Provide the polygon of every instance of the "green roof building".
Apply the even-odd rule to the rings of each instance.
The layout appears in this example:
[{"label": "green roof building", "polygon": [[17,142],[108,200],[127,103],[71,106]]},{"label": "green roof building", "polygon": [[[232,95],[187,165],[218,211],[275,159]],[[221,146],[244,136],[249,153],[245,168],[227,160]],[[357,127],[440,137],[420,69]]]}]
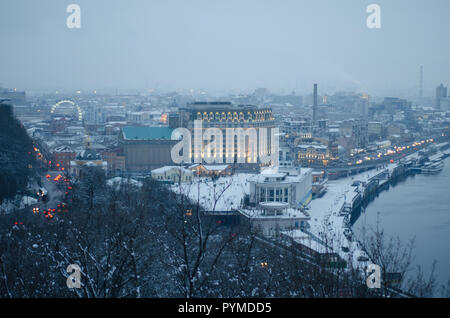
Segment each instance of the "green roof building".
[{"label": "green roof building", "polygon": [[166,127],[154,127],[142,126],[144,127],[136,126],[123,127],[122,133],[124,140],[171,140],[171,136],[173,129]]},{"label": "green roof building", "polygon": [[171,157],[171,148],[179,141],[175,140],[172,140],[171,136],[173,129],[166,127],[134,126],[128,126],[122,128],[119,138],[119,143],[123,149],[123,153],[125,154],[125,167],[128,172],[149,172],[154,169],[173,164]]}]

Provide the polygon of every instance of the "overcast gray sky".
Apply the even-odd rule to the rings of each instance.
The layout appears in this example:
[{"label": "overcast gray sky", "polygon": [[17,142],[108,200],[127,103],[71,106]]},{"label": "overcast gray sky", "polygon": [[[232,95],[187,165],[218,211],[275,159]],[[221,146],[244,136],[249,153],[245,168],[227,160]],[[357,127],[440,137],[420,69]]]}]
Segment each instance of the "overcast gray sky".
[{"label": "overcast gray sky", "polygon": [[[381,95],[417,94],[419,79],[419,66],[424,65],[425,94],[431,95],[438,83],[448,84],[450,72],[449,0],[342,0],[85,0],[0,0],[0,82],[3,86],[24,89],[59,89],[146,88],[181,89],[200,88],[216,92],[249,91],[263,86],[275,92],[309,92],[315,81],[323,91],[356,90]],[[81,5],[81,29],[67,29],[66,24],[66,8],[71,2]],[[381,6],[381,29],[368,29],[366,25],[366,6],[374,2]]]}]

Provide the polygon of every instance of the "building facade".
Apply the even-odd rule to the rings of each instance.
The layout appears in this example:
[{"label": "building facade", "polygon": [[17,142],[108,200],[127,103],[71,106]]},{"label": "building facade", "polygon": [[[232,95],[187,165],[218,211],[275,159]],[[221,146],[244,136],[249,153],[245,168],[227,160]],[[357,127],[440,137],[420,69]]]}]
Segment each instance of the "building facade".
[{"label": "building facade", "polygon": [[436,89],[436,107],[437,109],[441,109],[441,99],[445,99],[447,96],[447,87],[443,87],[445,86],[441,83]]},{"label": "building facade", "polygon": [[[227,149],[226,129],[237,128],[255,128],[259,140],[259,128],[267,128],[267,139],[263,146],[260,141],[256,146],[256,152],[258,155],[264,146],[267,154],[271,155],[271,130],[276,127],[271,108],[260,108],[250,105],[235,105],[230,102],[196,102],[188,104],[184,107],[179,109],[178,119],[173,116],[169,116],[169,123],[172,127],[178,123],[182,127],[189,129],[194,138],[194,121],[199,120],[202,124],[203,133],[207,128],[217,128],[221,130],[223,135],[223,148],[222,146],[223,161],[217,163],[237,163],[241,157],[245,164],[258,164],[258,158],[252,158],[250,153],[253,145],[246,140],[244,149],[239,149],[237,143],[237,137],[233,142],[233,150]],[[200,158],[193,157],[197,154],[201,154],[202,160],[212,155],[204,151],[204,146],[200,149],[195,149],[195,143],[193,138],[192,143],[192,152],[190,155],[192,162],[198,162]]]},{"label": "building facade", "polygon": [[172,140],[171,135],[173,130],[168,127],[139,127],[130,126],[126,127],[123,127],[119,136],[119,144],[123,151],[125,158],[125,168],[127,172],[149,172],[154,169],[173,164],[171,157],[171,149],[177,142],[177,140]]},{"label": "building facade", "polygon": [[101,156],[102,160],[106,161],[108,165],[108,172],[111,173],[119,173],[119,174],[125,171],[125,165],[126,159],[123,153],[120,152],[120,150],[106,150],[101,153]]},{"label": "building facade", "polygon": [[307,229],[309,225],[310,216],[298,209],[289,207],[289,203],[279,202],[260,202],[256,208],[243,208],[238,210],[239,214],[244,218],[250,220],[252,228],[256,229],[260,234],[268,238],[277,236],[284,231],[301,230]]},{"label": "building facade", "polygon": [[165,166],[151,171],[152,178],[158,181],[164,182],[177,183],[179,182],[184,183],[193,183],[194,175],[192,171],[178,166]]},{"label": "building facade", "polygon": [[83,167],[87,167],[100,168],[106,173],[108,168],[107,166],[107,162],[101,159],[100,155],[99,155],[93,150],[88,148],[82,151],[77,155],[75,159],[70,162],[70,171],[71,175],[77,178],[82,178],[82,171]]},{"label": "building facade", "polygon": [[70,167],[70,162],[76,158],[76,153],[73,149],[68,146],[58,146],[60,147],[56,147],[53,151],[53,157],[51,166],[53,170],[69,171]]},{"label": "building facade", "polygon": [[316,143],[312,144],[301,144],[296,147],[298,163],[306,165],[318,165],[327,166],[330,159],[331,158],[330,153],[328,146],[321,144]]},{"label": "building facade", "polygon": [[282,169],[277,172],[263,172],[248,179],[250,187],[250,196],[249,200],[251,204],[259,204],[262,202],[278,202],[287,203],[292,208],[301,208],[306,206],[312,199],[312,169],[304,168],[300,169],[290,169],[286,172]]}]

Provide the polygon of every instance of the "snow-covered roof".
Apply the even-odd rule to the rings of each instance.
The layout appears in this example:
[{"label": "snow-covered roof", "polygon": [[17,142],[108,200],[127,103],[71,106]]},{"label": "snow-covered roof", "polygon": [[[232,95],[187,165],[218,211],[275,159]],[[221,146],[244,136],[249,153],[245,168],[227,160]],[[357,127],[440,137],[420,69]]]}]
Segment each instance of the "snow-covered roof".
[{"label": "snow-covered roof", "polygon": [[63,153],[69,153],[74,152],[72,148],[68,146],[64,146],[66,145],[63,146],[59,146],[54,149],[54,152]]},{"label": "snow-covered roof", "polygon": [[173,129],[166,127],[148,127],[150,126],[142,127],[134,127],[131,126],[122,128],[123,136],[125,140],[171,140],[171,136]]},{"label": "snow-covered roof", "polygon": [[100,159],[100,155],[94,150],[90,148],[86,149],[84,149],[78,153],[77,157],[77,160],[98,160]]},{"label": "snow-covered roof", "polygon": [[278,167],[274,166],[272,167],[267,167],[262,169],[260,173],[261,174],[268,175],[272,175],[278,173]]},{"label": "snow-covered roof", "polygon": [[[276,215],[266,215],[264,209],[260,208],[250,208],[248,209],[240,209],[239,212],[249,218],[253,219],[257,218],[266,219],[294,219],[309,220],[311,218],[298,209],[292,208],[286,208],[282,209],[284,214]],[[274,204],[274,203],[279,205],[279,202],[271,202],[265,204]]]},{"label": "snow-covered roof", "polygon": [[312,169],[309,168],[289,169],[285,172],[281,172],[277,166],[272,168],[263,170],[260,174],[254,175],[249,178],[249,181],[257,183],[271,182],[284,183],[290,183],[299,182],[303,180],[305,176],[311,173]]},{"label": "snow-covered roof", "polygon": [[107,167],[107,163],[106,161],[98,160],[89,161],[79,160],[75,160],[70,162],[71,167],[79,166],[96,167],[101,167],[105,168]]},{"label": "snow-covered roof", "polygon": [[298,145],[297,148],[306,149],[311,148],[323,150],[327,149],[327,146],[323,145],[313,144],[300,144],[302,145]]},{"label": "snow-covered roof", "polygon": [[230,166],[228,165],[203,165],[204,168],[209,171],[221,171],[225,170]]},{"label": "snow-covered roof", "polygon": [[153,173],[165,173],[173,169],[184,172],[185,173],[191,173],[191,171],[182,167],[178,166],[163,166],[165,167],[158,168],[151,171]]}]

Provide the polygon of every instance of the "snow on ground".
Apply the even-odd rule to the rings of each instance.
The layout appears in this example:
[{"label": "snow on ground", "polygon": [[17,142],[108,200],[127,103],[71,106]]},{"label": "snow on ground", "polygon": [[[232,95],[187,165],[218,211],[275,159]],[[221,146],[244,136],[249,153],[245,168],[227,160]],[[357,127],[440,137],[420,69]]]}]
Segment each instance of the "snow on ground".
[{"label": "snow on ground", "polygon": [[18,208],[10,201],[12,200],[6,200],[6,199],[2,201],[0,205],[0,212],[9,213]]},{"label": "snow on ground", "polygon": [[249,194],[249,186],[246,180],[253,174],[248,174],[242,173],[227,177],[221,177],[214,181],[210,178],[205,178],[195,179],[193,184],[176,184],[171,186],[171,188],[174,192],[183,194],[190,198],[194,202],[199,202],[207,211],[226,212],[231,211],[240,207],[244,198],[245,194]]},{"label": "snow on ground", "polygon": [[321,242],[310,235],[299,229],[295,229],[293,230],[287,231],[283,231],[282,234],[292,238],[297,242],[311,249],[320,253],[323,253],[330,252],[326,245],[322,244]]},{"label": "snow on ground", "polygon": [[119,177],[115,177],[115,178],[110,179],[106,182],[108,186],[115,186],[116,190],[117,189],[123,184],[129,184],[134,186],[138,186],[138,187],[142,186],[142,182],[132,179]]},{"label": "snow on ground", "polygon": [[23,196],[20,202],[20,207],[21,209],[26,207],[37,203],[39,201],[35,198],[27,196]]},{"label": "snow on ground", "polygon": [[12,211],[18,209],[23,209],[27,207],[35,204],[38,203],[38,199],[28,196],[21,196],[17,195],[12,199],[8,200],[8,199],[3,200],[0,205],[0,212],[10,213]]},{"label": "snow on ground", "polygon": [[353,182],[358,181],[366,182],[371,178],[382,172],[386,169],[391,173],[397,164],[388,164],[385,169],[377,169],[371,170],[342,179],[328,181],[327,186],[327,191],[324,196],[318,199],[312,200],[309,206],[308,211],[311,217],[310,225],[311,227],[309,230],[313,235],[320,239],[326,236],[328,245],[346,261],[348,258],[348,253],[342,251],[341,247],[348,247],[350,251],[353,251],[353,263],[357,265],[362,263],[357,261],[358,256],[365,256],[357,242],[350,242],[343,233],[347,228],[344,220],[345,216],[340,216],[339,213],[345,203],[351,204],[352,200],[358,193],[358,187],[352,186]]}]

